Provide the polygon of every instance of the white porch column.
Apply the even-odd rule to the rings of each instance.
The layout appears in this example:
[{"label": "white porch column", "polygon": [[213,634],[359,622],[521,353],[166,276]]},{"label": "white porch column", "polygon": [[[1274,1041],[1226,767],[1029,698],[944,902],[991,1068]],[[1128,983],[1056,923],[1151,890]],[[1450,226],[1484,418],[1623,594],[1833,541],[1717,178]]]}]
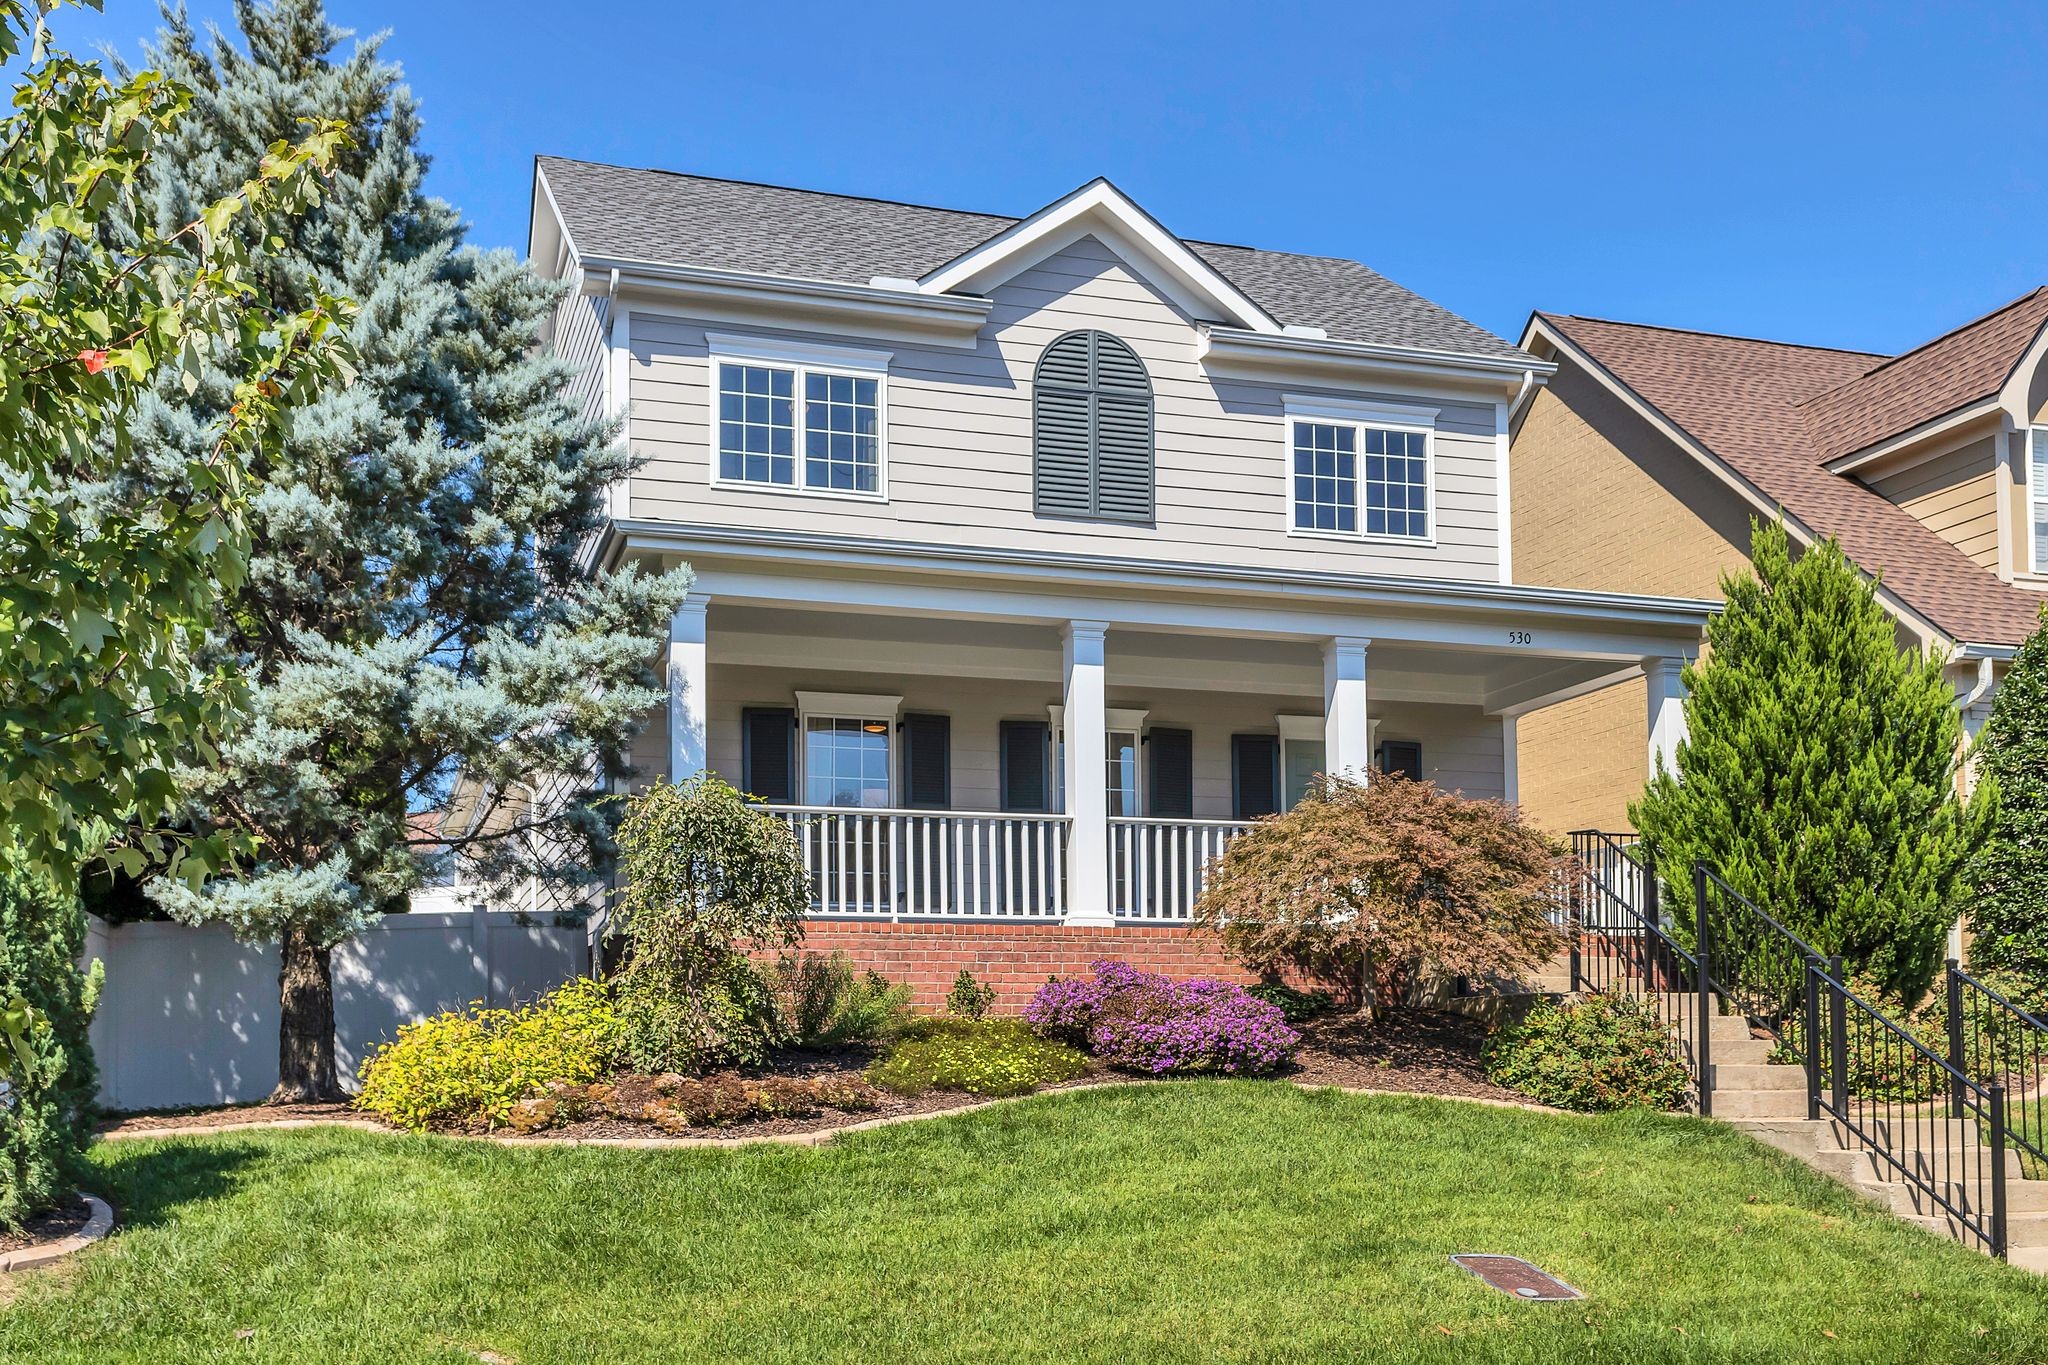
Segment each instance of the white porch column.
[{"label": "white porch column", "polygon": [[1115,922],[1109,898],[1106,778],[1105,622],[1072,620],[1063,627],[1063,772],[1066,814],[1069,818],[1066,923],[1107,926]]},{"label": "white porch column", "polygon": [[1372,763],[1367,693],[1367,652],[1369,639],[1341,636],[1326,640],[1323,646],[1325,693],[1325,763],[1328,775],[1358,781],[1368,781]]},{"label": "white porch column", "polygon": [[1683,705],[1687,693],[1680,676],[1683,659],[1653,656],[1643,659],[1642,665],[1647,684],[1648,775],[1653,778],[1661,770],[1678,775],[1677,749],[1687,734]]},{"label": "white porch column", "polygon": [[1519,805],[1518,750],[1518,716],[1513,714],[1502,715],[1503,800],[1510,805]]},{"label": "white porch column", "polygon": [[667,658],[669,752],[668,778],[672,782],[680,782],[707,768],[707,708],[708,688],[707,617],[708,597],[700,593],[689,593],[671,620]]}]

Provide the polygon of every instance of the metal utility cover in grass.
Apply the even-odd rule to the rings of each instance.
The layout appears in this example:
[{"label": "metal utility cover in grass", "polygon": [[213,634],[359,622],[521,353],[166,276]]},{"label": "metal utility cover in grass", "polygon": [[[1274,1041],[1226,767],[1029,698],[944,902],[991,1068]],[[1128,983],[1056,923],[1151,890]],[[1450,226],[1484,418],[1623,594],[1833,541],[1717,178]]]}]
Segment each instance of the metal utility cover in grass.
[{"label": "metal utility cover in grass", "polygon": [[1523,1259],[1506,1255],[1465,1253],[1450,1255],[1450,1260],[1491,1286],[1521,1300],[1538,1302],[1575,1300],[1585,1297],[1581,1292]]}]

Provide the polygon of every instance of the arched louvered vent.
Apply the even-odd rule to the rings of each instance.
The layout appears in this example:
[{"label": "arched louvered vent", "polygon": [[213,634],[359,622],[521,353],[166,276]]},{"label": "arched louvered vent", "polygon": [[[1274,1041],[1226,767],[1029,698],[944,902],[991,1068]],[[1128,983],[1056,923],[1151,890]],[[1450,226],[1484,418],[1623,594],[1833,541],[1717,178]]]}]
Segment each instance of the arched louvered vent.
[{"label": "arched louvered vent", "polygon": [[1068,333],[1047,346],[1033,376],[1034,504],[1038,514],[1134,521],[1151,520],[1154,510],[1153,403],[1148,374],[1138,356],[1122,341],[1100,330]]}]

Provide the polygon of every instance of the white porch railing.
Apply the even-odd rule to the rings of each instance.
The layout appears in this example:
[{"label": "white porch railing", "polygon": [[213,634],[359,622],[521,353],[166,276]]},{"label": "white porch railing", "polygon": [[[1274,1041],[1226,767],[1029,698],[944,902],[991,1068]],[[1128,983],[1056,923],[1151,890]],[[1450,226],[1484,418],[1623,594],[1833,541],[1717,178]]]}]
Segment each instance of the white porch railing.
[{"label": "white porch railing", "polygon": [[1066,914],[1067,816],[809,806],[772,806],[767,812],[786,823],[795,835],[812,885],[813,914],[870,918],[927,917],[1057,919]]},{"label": "white porch railing", "polygon": [[1186,922],[1206,882],[1209,869],[1230,839],[1250,826],[1244,822],[1208,820],[1111,817],[1108,822],[1108,850],[1111,906],[1116,918],[1156,922]]}]

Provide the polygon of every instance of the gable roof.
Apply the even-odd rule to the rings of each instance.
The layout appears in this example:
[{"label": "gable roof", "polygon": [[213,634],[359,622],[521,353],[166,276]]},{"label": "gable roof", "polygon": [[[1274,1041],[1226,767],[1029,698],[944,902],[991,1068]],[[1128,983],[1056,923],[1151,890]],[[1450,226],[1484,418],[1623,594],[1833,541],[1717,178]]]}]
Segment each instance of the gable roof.
[{"label": "gable roof", "polygon": [[[1024,219],[543,156],[535,164],[581,258],[706,267],[862,286],[877,278],[921,280],[1019,225]],[[1332,339],[1533,362],[1524,351],[1354,261],[1182,240],[1181,245],[1283,326],[1323,328]]]},{"label": "gable roof", "polygon": [[1864,373],[1808,400],[1801,408],[1816,447],[1824,459],[1835,460],[1996,394],[2048,319],[2048,287],[2043,287],[1935,340],[1873,366]]},{"label": "gable roof", "polygon": [[[2035,629],[2041,598],[2004,583],[1904,510],[1854,478],[1825,468],[1830,445],[1816,440],[1808,417],[1848,390],[1864,396],[1904,424],[1873,439],[1903,430],[1959,404],[1951,400],[1985,368],[1978,355],[1990,342],[1962,348],[1973,361],[1917,362],[1859,389],[1894,364],[1880,355],[1538,312],[1534,317],[1812,533],[1835,538],[1849,557],[1916,613],[1959,643],[2016,644]],[[2003,373],[1986,390],[1995,393]]]}]

